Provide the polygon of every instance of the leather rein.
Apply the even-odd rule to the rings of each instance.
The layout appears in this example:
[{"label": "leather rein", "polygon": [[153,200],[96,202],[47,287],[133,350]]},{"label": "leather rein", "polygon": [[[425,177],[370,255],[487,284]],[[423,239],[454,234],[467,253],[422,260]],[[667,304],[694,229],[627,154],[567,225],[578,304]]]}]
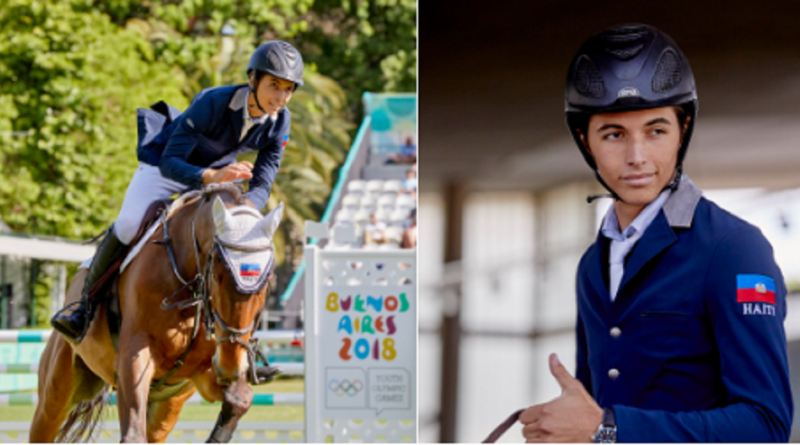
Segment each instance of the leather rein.
[{"label": "leather rein", "polygon": [[[193,216],[191,225],[196,269],[195,276],[187,280],[180,273],[172,244],[172,239],[169,235],[168,212],[162,213],[163,235],[162,241],[154,240],[153,243],[165,245],[175,277],[184,285],[170,296],[163,299],[161,303],[161,310],[177,309],[181,310],[194,306],[195,310],[194,326],[190,342],[186,349],[170,370],[151,386],[151,390],[158,390],[181,367],[193,346],[199,332],[201,313],[206,334],[206,340],[210,340],[216,329],[215,321],[219,325],[222,336],[216,338],[216,345],[224,342],[237,343],[247,350],[249,367],[248,379],[254,384],[260,384],[256,372],[256,359],[259,358],[268,366],[268,360],[258,348],[258,339],[250,338],[249,342],[242,339],[243,335],[252,334],[256,329],[261,317],[261,311],[247,327],[239,329],[229,326],[213,307],[209,281],[209,277],[213,278],[212,272],[217,250],[223,248],[235,251],[252,253],[272,250],[272,246],[248,246],[225,242],[215,235],[213,245],[206,256],[205,268],[201,264],[201,247],[196,235],[195,224],[199,211],[199,206]],[[173,301],[187,289],[191,292],[192,297],[188,299]],[[248,213],[234,210],[232,214]]]}]

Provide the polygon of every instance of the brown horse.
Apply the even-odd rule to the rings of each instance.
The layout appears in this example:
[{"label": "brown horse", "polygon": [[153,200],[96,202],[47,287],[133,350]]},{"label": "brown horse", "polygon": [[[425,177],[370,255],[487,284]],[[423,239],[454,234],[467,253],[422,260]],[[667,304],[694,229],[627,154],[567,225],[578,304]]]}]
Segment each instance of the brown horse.
[{"label": "brown horse", "polygon": [[[197,390],[206,401],[222,403],[221,413],[208,441],[228,442],[240,419],[252,405],[253,393],[248,383],[255,372],[254,347],[250,340],[266,296],[266,285],[272,266],[271,238],[281,219],[283,204],[264,218],[233,184],[211,185],[178,200],[184,205],[165,216],[164,221],[119,278],[118,290],[121,319],[117,351],[112,340],[105,304],[98,307],[95,318],[84,340],[76,348],[54,332],[43,353],[39,369],[38,403],[30,434],[30,442],[77,441],[90,437],[105,403],[105,395],[110,386],[116,387],[122,442],[164,442],[176,423],[183,405]],[[66,304],[79,299],[86,271],[82,269],[70,283]],[[173,247],[175,262],[171,260],[164,245],[155,244],[162,239]],[[164,383],[159,391],[151,391],[152,382]]]}]

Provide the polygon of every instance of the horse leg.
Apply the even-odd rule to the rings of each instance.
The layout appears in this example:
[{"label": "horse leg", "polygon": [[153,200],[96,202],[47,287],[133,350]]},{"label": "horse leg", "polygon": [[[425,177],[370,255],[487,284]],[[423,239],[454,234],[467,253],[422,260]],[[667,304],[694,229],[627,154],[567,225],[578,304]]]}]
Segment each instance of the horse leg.
[{"label": "horse leg", "polygon": [[123,334],[120,338],[120,350],[118,356],[118,407],[121,429],[121,442],[146,442],[147,434],[147,410],[149,387],[155,371],[155,365],[152,358],[146,335],[139,334],[123,335],[127,332],[134,332],[134,327],[122,330]]},{"label": "horse leg", "polygon": [[216,423],[206,443],[226,443],[230,441],[240,419],[246,414],[253,402],[253,392],[245,375],[240,376],[238,380],[229,386],[222,386],[217,383],[216,373],[210,368],[193,379],[198,390],[205,399],[212,402],[222,401],[222,408]]},{"label": "horse leg", "polygon": [[230,441],[240,419],[246,414],[253,402],[253,392],[247,381],[245,376],[243,375],[233,384],[223,388],[223,401],[221,411],[214,428],[211,433],[207,441],[209,443],[226,443]]},{"label": "horse leg", "polygon": [[[30,441],[35,443],[79,439],[92,434],[94,416],[99,415],[103,405],[94,405],[91,409],[79,413],[75,416],[69,414],[75,409],[79,409],[79,402],[88,402],[97,397],[105,387],[105,382],[91,371],[79,356],[75,356],[72,348],[65,339],[58,335],[53,335],[47,345],[40,361],[38,389],[39,400],[31,427]],[[77,424],[76,430],[70,431]]]},{"label": "horse leg", "polygon": [[54,442],[61,426],[75,403],[71,400],[75,388],[72,358],[72,349],[60,335],[56,334],[51,336],[40,359],[40,365],[38,373],[38,401],[30,431],[30,443]]},{"label": "horse leg", "polygon": [[151,402],[148,407],[147,416],[147,441],[150,443],[164,443],[177,422],[181,411],[184,404],[196,391],[193,384],[190,383],[185,386],[183,390],[169,399],[157,402]]}]

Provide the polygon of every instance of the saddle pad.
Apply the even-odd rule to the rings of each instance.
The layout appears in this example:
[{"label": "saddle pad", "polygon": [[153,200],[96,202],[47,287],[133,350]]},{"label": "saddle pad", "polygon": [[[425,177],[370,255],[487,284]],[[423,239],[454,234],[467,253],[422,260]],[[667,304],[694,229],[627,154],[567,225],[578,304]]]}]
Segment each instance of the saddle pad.
[{"label": "saddle pad", "polygon": [[133,247],[125,258],[120,268],[119,274],[122,274],[128,266],[141,250],[143,246],[147,243],[158,228],[162,225],[162,221],[159,218],[159,221],[153,224],[150,228]]}]

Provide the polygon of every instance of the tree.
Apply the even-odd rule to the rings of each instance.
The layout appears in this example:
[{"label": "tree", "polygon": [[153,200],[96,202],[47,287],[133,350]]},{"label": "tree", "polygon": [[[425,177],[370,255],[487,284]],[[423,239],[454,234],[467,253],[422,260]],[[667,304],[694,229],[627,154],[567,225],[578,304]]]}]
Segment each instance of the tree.
[{"label": "tree", "polygon": [[[225,79],[203,77],[219,75],[218,68],[227,64],[228,60],[216,51],[222,29],[227,26],[236,32],[239,50],[245,52],[261,42],[273,39],[282,39],[297,46],[311,70],[329,76],[343,87],[352,110],[359,111],[363,92],[416,92],[416,0],[196,0],[179,2],[136,0],[95,0],[96,7],[108,13],[120,27],[130,23],[133,18],[143,20],[156,28],[158,37],[151,39],[160,60],[182,66],[196,90],[197,85],[227,83]],[[360,121],[359,113],[353,115]],[[251,46],[240,44],[247,41]]]},{"label": "tree", "polygon": [[106,228],[113,220],[121,204],[127,184],[136,165],[135,149],[136,133],[135,109],[165,98],[177,106],[186,106],[187,100],[180,92],[184,77],[183,73],[155,60],[151,45],[135,33],[115,26],[106,15],[93,10],[91,2],[82,0],[57,1],[3,0],[0,4],[0,28],[5,36],[0,41],[0,160],[3,172],[0,182],[0,213],[12,229],[24,232],[73,238],[86,238]]},{"label": "tree", "polygon": [[360,106],[361,95],[366,91],[377,92],[416,92],[416,7],[416,0],[316,0],[309,13],[301,17],[309,23],[304,31],[296,33],[294,40],[306,60],[316,65],[317,69],[341,83],[348,95],[348,101],[356,108]]}]

